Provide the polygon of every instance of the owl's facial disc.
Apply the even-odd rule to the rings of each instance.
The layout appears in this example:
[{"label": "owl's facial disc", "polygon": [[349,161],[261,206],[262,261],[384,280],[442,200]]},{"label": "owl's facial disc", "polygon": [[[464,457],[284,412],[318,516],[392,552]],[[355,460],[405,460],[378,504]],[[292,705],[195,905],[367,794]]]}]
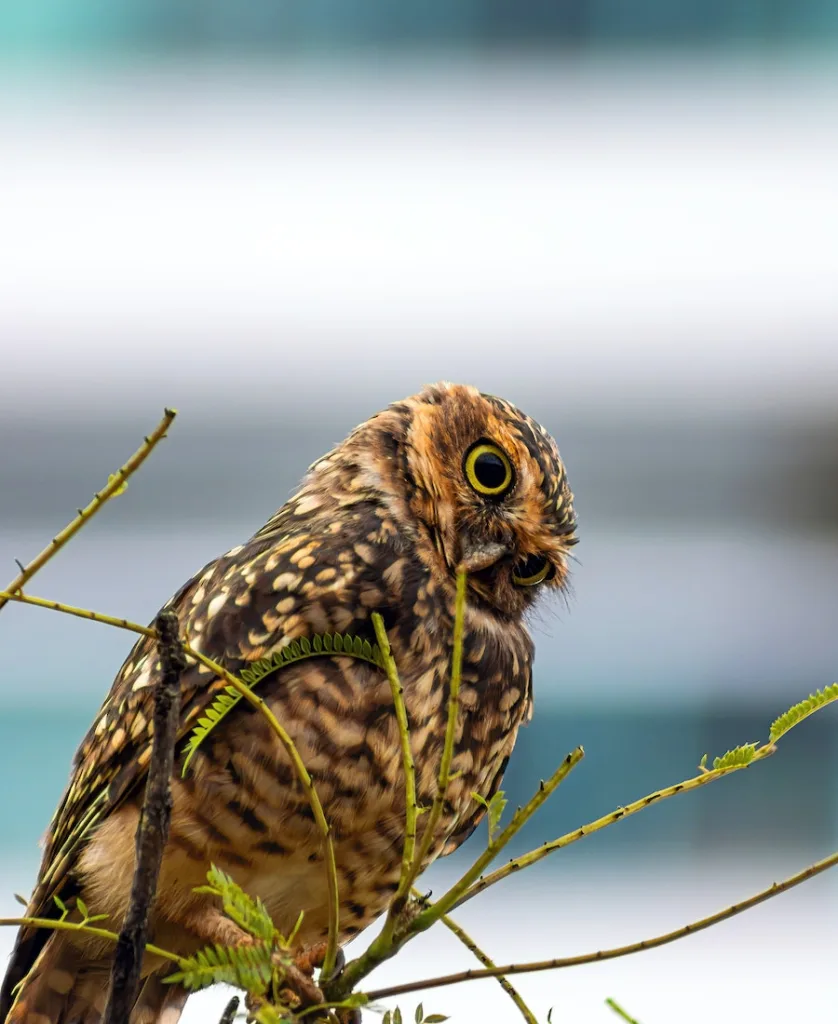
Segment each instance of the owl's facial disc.
[{"label": "owl's facial disc", "polygon": [[413,508],[436,539],[429,557],[435,560],[438,571],[451,579],[459,569],[468,572],[470,591],[497,610],[510,615],[521,614],[545,589],[561,589],[567,577],[567,551],[574,542],[575,520],[571,494],[555,443],[537,423],[503,400],[460,385],[439,384],[418,395],[408,436],[408,464],[417,486]]}]

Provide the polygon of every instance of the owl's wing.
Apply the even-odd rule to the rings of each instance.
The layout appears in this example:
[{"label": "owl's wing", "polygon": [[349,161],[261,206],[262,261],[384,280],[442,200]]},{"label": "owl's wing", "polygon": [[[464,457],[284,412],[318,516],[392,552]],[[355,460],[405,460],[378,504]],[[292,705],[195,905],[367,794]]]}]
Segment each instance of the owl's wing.
[{"label": "owl's wing", "polygon": [[[154,639],[143,636],[132,650],[75,757],[70,782],[49,828],[39,878],[28,907],[27,916],[56,917],[55,895],[68,898],[74,895],[71,873],[85,839],[143,781],[150,757],[154,685],[159,677],[160,665]],[[312,556],[318,544],[300,528],[265,535],[262,531],[246,543],[204,567],[166,605],[179,619],[181,637],[237,675],[249,663],[265,655],[285,635],[296,600],[289,600],[317,571],[337,560],[337,552],[321,550]],[[200,664],[190,664],[181,677],[181,716],[176,753],[180,755],[185,737],[226,684]],[[30,968],[49,934],[45,930],[21,930],[0,997],[0,1012],[10,999],[9,990]],[[341,574],[330,574],[330,580],[307,594],[325,607],[335,604],[352,607],[345,581],[354,575],[344,561]]]}]

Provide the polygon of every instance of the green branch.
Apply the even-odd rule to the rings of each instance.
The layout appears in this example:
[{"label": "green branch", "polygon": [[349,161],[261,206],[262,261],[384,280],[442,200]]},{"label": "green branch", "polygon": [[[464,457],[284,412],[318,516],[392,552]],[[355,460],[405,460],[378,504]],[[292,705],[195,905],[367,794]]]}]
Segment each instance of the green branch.
[{"label": "green branch", "polygon": [[[440,920],[485,967],[490,970],[497,970],[497,965],[451,917],[443,915]],[[504,975],[496,975],[497,980],[502,988],[510,997],[520,1012],[527,1024],[538,1024],[538,1021],[521,996]]]},{"label": "green branch", "polygon": [[[118,933],[82,922],[72,922],[65,920],[34,917],[21,917],[19,918],[0,918],[0,926],[10,926],[26,928],[42,928],[77,932],[108,940],[116,944],[119,938]],[[153,944],[147,942],[144,947],[147,952],[177,964],[182,967],[186,961],[177,955]]]},{"label": "green branch", "polygon": [[399,951],[407,942],[428,929],[456,905],[459,899],[485,868],[496,857],[548,798],[584,756],[583,748],[579,747],[567,756],[548,781],[541,783],[539,789],[524,807],[518,809],[510,822],[500,834],[490,842],[487,848],[470,869],[437,901],[418,913],[405,927],[403,932],[392,937],[389,942],[374,941],[365,953],[349,963],[329,991],[329,996],[339,998],[345,995],[376,967]]},{"label": "green branch", "polygon": [[608,1007],[627,1024],[640,1024],[637,1020],[629,1015],[614,999],[609,998],[604,1001]]},{"label": "green branch", "polygon": [[432,988],[436,988],[459,983],[465,981],[559,969],[614,959],[666,945],[717,924],[741,913],[798,885],[838,864],[838,851],[779,883],[775,883],[751,897],[702,919],[693,922],[673,931],[624,946],[568,957],[521,964],[511,964],[484,970],[472,970],[374,990],[367,993],[368,1000],[374,1001]]},{"label": "green branch", "polygon": [[447,719],[445,737],[439,771],[437,790],[413,864],[409,884],[413,884],[430,853],[447,796],[458,720],[459,702],[463,648],[467,577],[465,572],[457,573],[453,643]]},{"label": "green branch", "polygon": [[405,837],[399,886],[389,908],[382,933],[384,943],[391,940],[396,927],[398,916],[407,901],[412,883],[411,878],[415,853],[418,811],[417,807],[415,769],[411,745],[409,726],[402,687],[381,615],[375,611],[371,617],[377,641],[381,651],[393,699],[400,740],[405,781],[405,796],[406,808]]}]

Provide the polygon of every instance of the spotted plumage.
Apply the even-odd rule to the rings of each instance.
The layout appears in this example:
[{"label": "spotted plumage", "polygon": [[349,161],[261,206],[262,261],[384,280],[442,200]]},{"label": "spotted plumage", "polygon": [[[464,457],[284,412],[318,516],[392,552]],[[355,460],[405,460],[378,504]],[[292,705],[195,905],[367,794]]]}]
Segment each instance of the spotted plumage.
[{"label": "spotted plumage", "polygon": [[[170,600],[184,638],[235,673],[298,638],[335,631],[372,638],[370,614],[381,611],[402,679],[422,805],[433,799],[445,730],[456,570],[469,571],[463,672],[452,784],[430,855],[453,851],[470,835],[484,812],[472,793],[488,797],[498,788],[521,724],[530,718],[532,645],[522,616],[542,591],[563,587],[576,524],[571,495],[555,443],[541,427],[507,402],[464,386],[442,383],[395,404],[356,428],[343,443],[313,465],[298,491],[250,540],[207,565]],[[202,742],[184,778],[180,772],[185,737],[224,684],[202,665],[192,662],[182,679],[181,737],[172,789],[172,824],[151,919],[152,940],[183,955],[210,941],[234,942],[242,935],[207,896],[195,893],[212,861],[264,902],[281,930],[287,931],[303,909],[302,946],[322,940],[328,923],[321,834],[286,755],[261,717],[242,702]],[[333,832],[340,893],[340,939],[346,942],[382,912],[398,884],[405,809],[401,754],[389,685],[381,670],[362,661],[331,655],[293,664],[260,682],[260,693],[292,736],[314,780]],[[54,915],[53,895],[70,902],[80,894],[92,913],[105,913],[117,928],[127,908],[143,776],[149,759],[152,693],[161,668],[152,641],[143,637],[131,652],[74,760],[72,779],[49,829],[39,880],[27,913]],[[0,1020],[12,1024],[98,1024],[104,1003],[111,950],[107,943],[23,929],[15,949],[0,998]],[[180,988],[160,984],[167,966],[149,957],[143,968],[146,981],[130,1024],[175,1024],[186,997]],[[11,989],[24,979],[14,1006]]]}]

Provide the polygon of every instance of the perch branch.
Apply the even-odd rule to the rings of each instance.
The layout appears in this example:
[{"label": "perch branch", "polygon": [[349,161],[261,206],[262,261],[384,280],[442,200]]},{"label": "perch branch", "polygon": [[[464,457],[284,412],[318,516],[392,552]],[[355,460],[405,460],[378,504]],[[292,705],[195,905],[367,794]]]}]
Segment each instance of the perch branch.
[{"label": "perch branch", "polygon": [[[440,920],[481,963],[489,970],[496,970],[497,966],[493,961],[455,921],[449,915],[443,915]],[[524,1020],[529,1024],[538,1024],[537,1019],[518,992],[504,975],[496,975],[497,980],[502,988],[509,996],[519,1010]]]},{"label": "perch branch", "polygon": [[522,964],[511,964],[484,970],[472,970],[370,991],[366,994],[371,1002],[412,992],[455,984],[465,981],[573,967],[622,957],[668,944],[710,927],[739,914],[804,882],[838,864],[838,851],[779,883],[774,883],[769,887],[746,899],[704,918],[667,933],[624,946],[568,957]]},{"label": "perch branch", "polygon": [[139,992],[140,975],[150,912],[154,901],[163,853],[168,836],[172,804],[170,788],[180,713],[180,678],[186,667],[186,659],[178,639],[178,620],[172,611],[164,611],[157,617],[158,648],[162,672],[154,693],[153,740],[144,800],[136,835],[136,863],[128,911],[117,944],[112,969],[107,1003],[103,1018],[104,1024],[126,1024]]}]

